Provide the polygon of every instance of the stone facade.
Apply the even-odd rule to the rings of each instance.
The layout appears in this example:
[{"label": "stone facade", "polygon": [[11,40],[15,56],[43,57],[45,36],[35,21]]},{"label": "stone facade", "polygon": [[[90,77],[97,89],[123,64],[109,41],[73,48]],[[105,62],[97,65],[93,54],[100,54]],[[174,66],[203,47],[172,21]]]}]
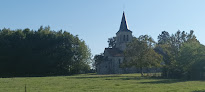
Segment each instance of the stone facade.
[{"label": "stone facade", "polygon": [[104,61],[103,61],[99,64],[97,66],[97,73],[100,74],[116,74],[129,73],[133,73],[138,71],[139,70],[134,67],[130,68],[121,68],[120,66],[123,62],[124,59],[123,52],[126,48],[126,44],[132,41],[133,36],[132,35],[132,31],[129,30],[128,27],[124,12],[123,13],[123,14],[120,27],[119,31],[116,34],[116,47],[114,48],[105,48],[104,53]]}]

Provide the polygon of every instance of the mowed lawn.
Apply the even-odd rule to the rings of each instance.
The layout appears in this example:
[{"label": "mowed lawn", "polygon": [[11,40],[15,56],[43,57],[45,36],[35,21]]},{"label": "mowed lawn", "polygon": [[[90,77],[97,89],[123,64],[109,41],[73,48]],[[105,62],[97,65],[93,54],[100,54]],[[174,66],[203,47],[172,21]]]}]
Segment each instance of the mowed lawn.
[{"label": "mowed lawn", "polygon": [[154,78],[142,77],[141,78],[139,74],[130,74],[110,75],[104,75],[84,74],[80,74],[82,75],[67,76],[47,77],[27,77],[7,78],[0,78],[0,92],[25,92],[25,83],[26,85],[26,91],[29,92],[205,92],[205,81],[186,81],[170,79],[160,79]]}]

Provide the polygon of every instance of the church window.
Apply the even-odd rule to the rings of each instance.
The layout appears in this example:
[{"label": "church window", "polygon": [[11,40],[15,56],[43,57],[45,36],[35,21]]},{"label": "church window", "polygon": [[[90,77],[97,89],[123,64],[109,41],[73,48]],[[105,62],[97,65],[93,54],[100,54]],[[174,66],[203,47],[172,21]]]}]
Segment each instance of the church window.
[{"label": "church window", "polygon": [[129,38],[127,34],[127,41],[129,41]]},{"label": "church window", "polygon": [[125,41],[125,36],[124,34],[123,41]]},{"label": "church window", "polygon": [[121,64],[121,59],[117,60],[119,61],[119,64]]}]

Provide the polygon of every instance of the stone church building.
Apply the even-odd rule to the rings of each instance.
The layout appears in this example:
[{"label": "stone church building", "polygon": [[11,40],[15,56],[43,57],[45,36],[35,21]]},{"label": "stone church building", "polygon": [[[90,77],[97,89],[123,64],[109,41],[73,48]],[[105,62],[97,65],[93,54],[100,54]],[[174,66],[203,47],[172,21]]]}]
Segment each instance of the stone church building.
[{"label": "stone church building", "polygon": [[124,12],[123,13],[122,18],[120,26],[119,31],[117,31],[116,36],[116,47],[114,48],[105,48],[104,53],[104,57],[105,57],[104,61],[103,61],[98,65],[97,66],[97,73],[100,74],[117,74],[128,73],[132,73],[137,72],[137,69],[133,67],[131,68],[121,68],[120,65],[121,64],[123,63],[124,56],[123,52],[126,48],[126,44],[132,41],[133,35],[132,37],[132,32],[133,31],[129,30],[126,19]]}]

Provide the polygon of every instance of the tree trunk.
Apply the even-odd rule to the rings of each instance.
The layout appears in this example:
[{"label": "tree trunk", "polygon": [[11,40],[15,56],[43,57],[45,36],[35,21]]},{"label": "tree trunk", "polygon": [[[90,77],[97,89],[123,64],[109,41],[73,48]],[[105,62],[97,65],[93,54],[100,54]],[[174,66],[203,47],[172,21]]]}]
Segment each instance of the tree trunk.
[{"label": "tree trunk", "polygon": [[143,72],[143,68],[141,66],[140,68],[141,76],[144,76]]}]

